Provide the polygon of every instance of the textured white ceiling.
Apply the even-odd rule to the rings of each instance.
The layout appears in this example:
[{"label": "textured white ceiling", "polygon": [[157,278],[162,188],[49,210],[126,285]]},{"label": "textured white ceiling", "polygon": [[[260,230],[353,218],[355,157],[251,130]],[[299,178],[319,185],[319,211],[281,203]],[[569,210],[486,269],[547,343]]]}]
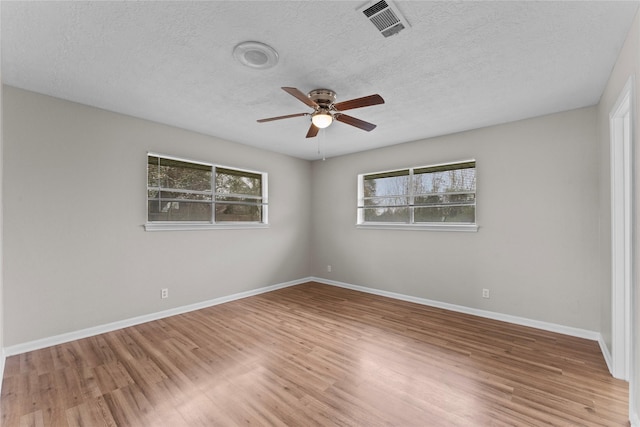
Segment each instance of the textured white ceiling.
[{"label": "textured white ceiling", "polygon": [[[452,2],[400,1],[395,4],[412,26],[395,37],[385,38],[357,10],[365,1],[317,1],[115,2],[1,2],[2,78],[6,84],[307,159],[329,157],[596,104],[638,8],[638,2],[595,1],[585,2]],[[386,104],[352,110],[348,114],[379,125],[371,133],[337,122],[313,139],[305,139],[310,118],[304,117],[258,124],[260,118],[310,111],[305,105],[280,89],[289,85],[306,92],[316,88],[328,88],[338,92],[338,102],[377,93],[385,99]],[[238,64],[232,56],[233,47],[243,41],[261,41],[278,50],[280,61],[273,69],[257,70]]]}]

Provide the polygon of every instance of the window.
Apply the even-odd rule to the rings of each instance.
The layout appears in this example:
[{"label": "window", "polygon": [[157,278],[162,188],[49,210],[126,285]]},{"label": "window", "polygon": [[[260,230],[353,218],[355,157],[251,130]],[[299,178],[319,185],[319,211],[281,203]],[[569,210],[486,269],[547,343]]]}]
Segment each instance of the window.
[{"label": "window", "polygon": [[262,174],[217,167],[216,169],[215,184],[215,221],[219,222],[232,221],[258,222],[262,222],[262,210],[263,206],[262,199]]},{"label": "window", "polygon": [[266,183],[266,173],[247,171],[148,153],[147,178],[147,230],[170,229],[214,228],[212,226],[245,225],[259,225],[267,223]]},{"label": "window", "polygon": [[358,175],[358,225],[386,228],[413,226],[417,228],[475,230],[476,185],[475,160],[454,163]]}]

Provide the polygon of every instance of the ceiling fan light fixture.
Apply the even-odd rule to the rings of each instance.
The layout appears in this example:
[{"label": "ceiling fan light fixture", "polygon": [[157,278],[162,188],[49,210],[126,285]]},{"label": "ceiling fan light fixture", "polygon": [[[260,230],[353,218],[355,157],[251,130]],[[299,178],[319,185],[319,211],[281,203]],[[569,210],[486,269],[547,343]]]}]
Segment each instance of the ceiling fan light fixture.
[{"label": "ceiling fan light fixture", "polygon": [[360,129],[369,132],[376,128],[376,125],[343,113],[342,111],[382,104],[384,104],[384,100],[380,95],[376,94],[363,97],[335,103],[336,99],[336,92],[326,89],[316,89],[306,94],[294,87],[282,87],[283,90],[305,104],[309,107],[313,108],[313,112],[309,113],[297,113],[281,116],[267,118],[256,120],[261,123],[290,118],[304,116],[311,116],[311,124],[307,133],[306,138],[312,138],[317,136],[320,129],[330,126],[334,120]]},{"label": "ceiling fan light fixture", "polygon": [[312,114],[312,121],[313,125],[320,129],[325,128],[332,124],[333,119],[332,115],[328,112],[324,111],[320,111]]}]

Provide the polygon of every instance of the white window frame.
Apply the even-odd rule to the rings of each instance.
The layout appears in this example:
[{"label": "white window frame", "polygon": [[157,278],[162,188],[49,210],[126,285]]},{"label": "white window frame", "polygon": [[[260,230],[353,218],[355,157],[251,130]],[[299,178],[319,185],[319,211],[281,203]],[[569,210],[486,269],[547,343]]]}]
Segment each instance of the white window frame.
[{"label": "white window frame", "polygon": [[147,216],[147,221],[144,225],[145,231],[169,231],[192,230],[223,229],[257,229],[269,227],[268,218],[268,174],[264,172],[230,166],[211,163],[163,154],[148,152],[146,156],[146,163],[150,155],[151,156],[212,167],[212,216],[214,216],[216,200],[215,186],[216,170],[218,168],[261,175],[262,188],[262,221],[258,222],[236,221],[232,221],[214,222],[214,218],[209,221],[148,221],[148,171],[145,177],[147,180],[145,215]]},{"label": "white window frame", "polygon": [[[419,169],[453,165],[471,162],[476,163],[475,168],[477,172],[477,163],[475,159],[464,160],[421,166],[401,168],[377,172],[371,172],[358,174],[357,213],[356,227],[363,229],[381,229],[404,230],[445,231],[468,232],[477,232],[478,228],[477,211],[477,202],[474,203],[475,213],[475,223],[439,222],[413,223],[413,187],[412,183],[414,170]],[[410,223],[376,222],[365,222],[364,217],[364,184],[365,176],[403,171],[409,170],[409,194],[403,196],[408,197],[409,201],[407,205],[410,209]],[[477,193],[477,183],[476,185],[476,195]]]}]

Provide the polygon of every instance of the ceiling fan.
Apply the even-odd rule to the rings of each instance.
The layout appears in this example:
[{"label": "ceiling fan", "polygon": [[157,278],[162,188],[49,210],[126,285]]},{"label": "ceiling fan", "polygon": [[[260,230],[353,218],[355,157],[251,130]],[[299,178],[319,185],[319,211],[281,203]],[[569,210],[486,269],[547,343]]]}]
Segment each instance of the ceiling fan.
[{"label": "ceiling fan", "polygon": [[315,137],[321,128],[326,128],[335,120],[357,127],[368,132],[374,129],[376,125],[342,113],[342,111],[374,105],[383,104],[384,102],[383,98],[377,94],[364,97],[336,103],[336,93],[328,89],[318,89],[312,90],[309,94],[305,94],[296,88],[290,87],[282,87],[283,90],[301,101],[314,110],[312,113],[299,113],[256,120],[260,123],[289,118],[304,116],[311,116],[311,125],[306,136],[308,138]]}]

